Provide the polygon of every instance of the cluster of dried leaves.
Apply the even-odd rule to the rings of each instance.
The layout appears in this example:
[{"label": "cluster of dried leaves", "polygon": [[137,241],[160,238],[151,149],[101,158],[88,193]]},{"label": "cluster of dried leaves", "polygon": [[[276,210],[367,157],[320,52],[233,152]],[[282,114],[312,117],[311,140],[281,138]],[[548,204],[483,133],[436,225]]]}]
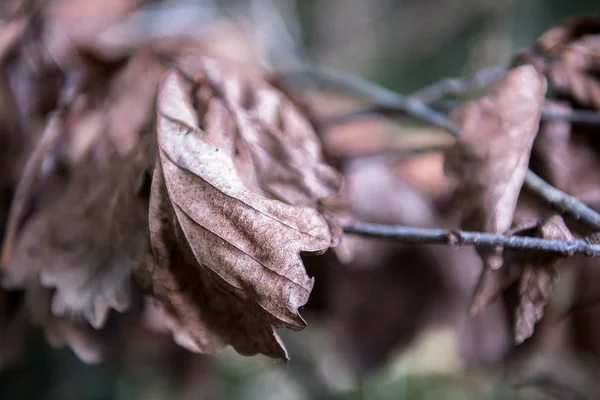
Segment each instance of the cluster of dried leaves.
[{"label": "cluster of dried leaves", "polygon": [[[600,205],[595,172],[598,154],[593,127],[570,122],[568,118],[541,121],[542,109],[568,116],[573,109],[598,109],[598,69],[600,22],[596,19],[571,19],[544,34],[533,47],[516,55],[513,67],[487,96],[462,106],[451,115],[461,130],[461,136],[447,155],[444,165],[448,174],[456,183],[453,204],[461,212],[462,228],[561,240],[572,240],[574,236],[570,229],[582,236],[590,235],[590,231],[576,222],[567,226],[560,216],[555,215],[542,204],[534,203],[521,191],[527,170],[530,166],[553,185],[597,209]],[[512,283],[519,281],[518,300],[514,318],[516,343],[520,343],[534,334],[534,325],[540,321],[558,277],[557,264],[569,254],[537,254],[529,252],[508,252],[498,249],[478,249],[485,265],[471,304],[471,313],[477,313]],[[596,260],[584,260],[589,264],[597,264]]]},{"label": "cluster of dried leaves", "polygon": [[[300,258],[300,253],[321,253],[339,241],[341,230],[334,219],[326,217],[319,201],[338,192],[342,176],[323,162],[321,146],[308,119],[268,75],[250,62],[238,63],[219,56],[200,39],[190,38],[145,41],[124,49],[94,42],[94,32],[86,32],[86,22],[61,24],[68,15],[61,7],[82,7],[85,2],[61,1],[35,4],[17,3],[1,33],[7,37],[2,52],[2,129],[5,197],[13,196],[1,215],[7,215],[2,257],[2,285],[7,290],[24,290],[22,306],[32,323],[42,326],[49,341],[55,345],[67,344],[87,363],[102,360],[101,332],[115,311],[122,313],[141,307],[140,287],[146,297],[145,311],[154,323],[172,330],[176,342],[193,351],[211,353],[229,344],[245,356],[260,353],[277,358],[288,359],[274,328],[303,329],[306,324],[297,312],[307,301],[313,286]],[[93,14],[94,23],[107,25],[115,16]],[[22,20],[20,35],[12,34],[11,26]],[[32,99],[42,99],[48,104],[30,104]],[[129,13],[116,7],[116,17]]]},{"label": "cluster of dried leaves", "polygon": [[[479,260],[470,249],[426,248],[349,237],[325,257],[300,259],[303,254],[321,254],[340,243],[342,220],[352,219],[429,228],[446,227],[563,240],[590,234],[585,228],[564,221],[521,193],[528,167],[536,168],[551,184],[599,208],[600,194],[595,183],[598,149],[592,128],[561,120],[540,122],[543,109],[600,108],[600,83],[597,79],[600,23],[596,20],[576,20],[548,32],[533,48],[517,56],[514,67],[482,98],[463,104],[451,117],[462,133],[448,152],[386,163],[374,158],[341,163],[342,173],[327,165],[307,109],[294,100],[251,54],[238,57],[241,53],[196,36],[147,39],[120,37],[118,42],[101,33],[141,5],[142,1],[110,1],[111,7],[92,8],[84,0],[12,1],[0,6],[5,22],[0,30],[0,132],[2,168],[0,214],[4,226],[0,315],[2,321],[0,363],[13,356],[22,329],[30,323],[41,326],[50,344],[70,346],[84,362],[95,363],[104,359],[109,325],[134,315],[136,329],[170,330],[177,344],[195,352],[212,353],[229,344],[241,354],[289,358],[274,329],[302,330],[306,325],[298,310],[308,302],[314,283],[303,263],[319,281],[313,296],[320,301],[340,343],[361,370],[376,367],[395,347],[408,344],[422,329],[449,324],[459,332],[462,356],[472,363],[496,361],[510,349],[503,304],[488,305],[507,287],[519,281],[514,326],[518,344],[533,334],[557,280],[557,264],[568,255],[478,248],[484,267],[477,284]],[[386,150],[391,141],[367,136],[359,123],[341,130],[347,147],[336,145],[334,128],[322,136],[326,154],[343,157],[369,146]],[[343,175],[347,184],[338,199],[331,199],[340,189]],[[466,319],[467,302],[476,316]],[[557,93],[547,101],[547,86]]]},{"label": "cluster of dried leaves", "polygon": [[[340,159],[357,159],[344,170],[348,188],[343,195],[357,218],[375,223],[430,227],[457,227],[471,231],[482,231],[568,241],[580,236],[593,243],[598,242],[589,228],[575,220],[565,219],[522,187],[529,167],[554,186],[581,200],[596,210],[600,209],[596,175],[598,155],[597,125],[570,121],[572,111],[599,109],[592,100],[598,86],[598,44],[600,22],[596,19],[574,19],[546,33],[530,48],[516,55],[511,68],[483,97],[464,103],[449,116],[461,135],[443,155],[407,155],[407,147],[419,151],[419,146],[446,146],[444,141],[426,137],[416,146],[407,139],[402,143],[396,131],[379,120],[363,120],[330,129],[325,137],[326,150]],[[597,301],[598,260],[565,253],[551,253],[483,247],[476,249],[484,266],[479,277],[473,276],[479,263],[469,251],[406,247],[352,238],[342,242],[354,246],[355,258],[347,267],[336,271],[336,278],[345,292],[332,295],[333,314],[338,337],[348,338],[343,345],[367,368],[380,362],[385,354],[400,344],[407,344],[419,331],[448,323],[458,331],[461,354],[468,363],[489,362],[510,354],[509,333],[517,344],[532,336],[558,284],[563,293],[555,313],[564,313],[569,304],[586,308],[572,314],[565,325],[550,321],[546,327],[552,336],[559,329],[568,341],[600,354],[597,342],[597,312],[587,307]],[[559,283],[559,266],[569,257],[568,270],[578,276],[573,286],[568,279]],[[404,264],[419,265],[420,273],[398,272]],[[398,294],[392,297],[383,288],[393,285]],[[470,309],[471,318],[465,319],[461,313],[462,307]],[[378,129],[381,134],[365,136],[364,131]],[[417,258],[406,254],[406,248],[421,254]],[[341,310],[334,309],[339,303],[352,303]],[[507,329],[507,322],[513,325],[512,334]]]}]

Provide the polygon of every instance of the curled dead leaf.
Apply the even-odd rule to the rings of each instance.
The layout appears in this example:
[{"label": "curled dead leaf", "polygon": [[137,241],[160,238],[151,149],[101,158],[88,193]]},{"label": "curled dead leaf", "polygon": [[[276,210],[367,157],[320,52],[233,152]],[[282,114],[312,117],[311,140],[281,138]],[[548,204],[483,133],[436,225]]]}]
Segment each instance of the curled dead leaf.
[{"label": "curled dead leaf", "polygon": [[[554,285],[558,277],[557,263],[567,257],[563,255],[538,253],[526,260],[520,280],[519,295],[519,304],[516,310],[515,331],[515,340],[518,345],[533,335],[535,325],[543,316],[545,306],[549,300]],[[545,239],[560,240],[574,240],[573,236],[560,216],[554,216],[542,224],[538,229],[538,236]]]},{"label": "curled dead leaf", "polygon": [[[505,251],[504,258],[504,263],[501,268],[496,270],[484,269],[481,274],[471,305],[471,311],[475,313],[479,312],[504,290],[519,280],[519,303],[515,311],[515,325],[514,329],[515,341],[518,345],[533,335],[535,324],[542,318],[545,306],[549,299],[558,276],[557,263],[569,256],[562,254],[527,251]],[[537,223],[529,222],[514,227],[508,234],[524,235],[554,240],[573,240],[574,237],[560,216],[556,215],[547,220]]]},{"label": "curled dead leaf", "polygon": [[324,252],[335,239],[326,220],[316,209],[320,198],[337,192],[340,180],[339,174],[321,162],[319,143],[308,122],[280,92],[265,81],[251,79],[238,74],[223,75],[225,67],[211,59],[197,59],[199,82],[193,85],[174,72],[165,79],[159,92],[157,121],[159,154],[152,185],[150,205],[150,244],[145,261],[137,271],[138,278],[170,321],[169,326],[178,342],[194,351],[213,352],[228,344],[244,355],[261,353],[271,357],[287,359],[287,354],[273,327],[300,330],[306,325],[297,310],[307,302],[314,281],[307,276],[299,254]]},{"label": "curled dead leaf", "polygon": [[[489,95],[461,106],[452,116],[462,132],[454,147],[447,152],[445,163],[445,171],[455,182],[454,203],[461,212],[462,228],[469,230],[477,230],[502,233],[508,229],[511,225],[517,201],[527,170],[531,150],[538,128],[546,87],[544,79],[532,66],[526,65],[510,70],[502,80],[496,84]],[[479,251],[486,268],[497,269],[502,265],[501,251],[497,249],[483,249]]]}]

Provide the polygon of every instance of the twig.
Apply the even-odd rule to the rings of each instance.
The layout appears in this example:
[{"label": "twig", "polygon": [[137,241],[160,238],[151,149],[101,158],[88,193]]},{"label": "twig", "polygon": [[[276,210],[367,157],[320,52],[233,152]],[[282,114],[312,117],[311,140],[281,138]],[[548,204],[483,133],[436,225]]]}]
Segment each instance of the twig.
[{"label": "twig", "polygon": [[363,160],[367,159],[371,160],[375,159],[392,160],[401,160],[413,156],[431,153],[442,152],[448,149],[449,145],[431,145],[433,146],[410,147],[403,148],[401,147],[394,149],[390,149],[382,151],[364,154],[348,155],[340,158],[345,162]]},{"label": "twig", "polygon": [[[402,110],[407,114],[441,128],[446,130],[456,136],[460,134],[456,128],[448,119],[445,115],[415,99],[402,95],[362,78],[346,72],[328,68],[313,68],[303,71],[318,82],[331,88],[369,99],[377,105],[388,108]],[[288,75],[287,78],[293,78],[293,76]]]},{"label": "twig", "polygon": [[362,236],[399,240],[404,243],[411,244],[441,244],[459,246],[469,245],[479,247],[495,247],[500,246],[511,249],[532,250],[561,253],[570,256],[576,253],[582,253],[588,256],[600,256],[600,245],[590,243],[583,239],[579,239],[567,241],[542,239],[534,237],[516,236],[507,236],[502,234],[482,232],[421,228],[411,227],[398,225],[394,226],[377,224],[355,221],[344,225],[344,232],[350,234],[358,234]]},{"label": "twig", "polygon": [[405,111],[397,108],[391,108],[387,106],[375,105],[368,105],[355,109],[338,113],[333,115],[321,118],[315,122],[316,128],[319,130],[334,126],[341,125],[352,122],[358,119],[367,118],[381,115],[385,116],[406,115]]},{"label": "twig", "polygon": [[505,73],[508,67],[507,65],[499,65],[480,70],[472,76],[456,78],[447,78],[421,89],[410,96],[411,98],[427,104],[433,102],[449,95],[457,96],[479,89],[489,86],[499,80]]},{"label": "twig", "polygon": [[569,121],[575,123],[590,125],[600,125],[600,112],[591,110],[568,109],[562,110],[553,109],[545,106],[542,111],[542,120],[558,120]]},{"label": "twig", "polygon": [[600,214],[581,202],[576,198],[567,194],[552,186],[530,170],[528,170],[525,178],[524,187],[545,201],[557,211],[562,214],[586,224],[589,227],[597,231],[600,230]]},{"label": "twig", "polygon": [[[339,125],[352,122],[358,119],[370,117],[376,115],[380,115],[392,117],[395,116],[406,116],[409,114],[404,110],[406,109],[381,105],[368,105],[359,108],[326,117],[316,122],[316,126],[320,129],[335,125]],[[588,125],[600,125],[600,112],[592,110],[581,110],[577,109],[571,110],[558,110],[545,106],[542,111],[541,119],[546,121],[559,120]],[[451,102],[432,103],[431,107],[439,112],[451,112],[460,102]]]},{"label": "twig", "polygon": [[[345,72],[331,69],[315,69],[308,72],[320,82],[326,84],[333,88],[337,88],[367,98],[377,105],[390,108],[395,108],[445,130],[455,137],[460,136],[460,131],[445,115],[415,99],[401,95],[362,78]],[[525,178],[525,187],[559,212],[580,221],[596,231],[600,231],[600,215],[574,197],[567,194],[554,187],[529,170]]]}]

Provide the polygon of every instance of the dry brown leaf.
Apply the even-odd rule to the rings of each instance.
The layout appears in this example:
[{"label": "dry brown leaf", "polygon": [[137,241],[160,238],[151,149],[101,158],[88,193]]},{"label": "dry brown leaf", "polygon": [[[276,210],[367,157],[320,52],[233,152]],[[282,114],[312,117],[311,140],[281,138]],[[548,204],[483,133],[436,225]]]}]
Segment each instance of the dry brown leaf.
[{"label": "dry brown leaf", "polygon": [[548,78],[550,84],[561,94],[568,96],[583,107],[600,108],[600,83],[597,78],[597,74],[600,70],[600,19],[593,17],[582,17],[571,19],[560,25],[551,29],[539,38],[534,49],[525,52],[526,59],[538,66]]},{"label": "dry brown leaf", "polygon": [[[505,251],[501,268],[495,269],[484,268],[481,272],[471,301],[470,311],[471,315],[477,314],[491,303],[498,295],[512,284],[518,280],[521,275],[522,271],[520,263],[514,261],[515,257],[520,257],[511,252],[508,253],[511,257],[507,259]],[[531,235],[535,234],[539,224],[537,220],[531,219],[521,220],[510,229],[503,233],[508,236],[515,235]]]},{"label": "dry brown leaf", "polygon": [[[461,129],[461,135],[454,147],[448,151],[445,162],[445,171],[455,182],[454,204],[461,211],[462,229],[495,232],[505,232],[511,225],[516,204],[527,170],[531,148],[537,131],[545,94],[545,80],[532,66],[526,65],[510,70],[502,80],[496,84],[489,95],[460,107],[453,115],[453,119]],[[497,269],[502,265],[502,258],[499,250],[480,250],[486,268]]]},{"label": "dry brown leaf", "polygon": [[[199,73],[205,75],[205,82],[196,93],[197,111],[206,127],[207,141],[225,149],[233,157],[236,170],[246,185],[260,191],[266,196],[293,205],[317,206],[319,199],[336,194],[341,184],[341,175],[323,162],[322,149],[310,123],[291,100],[269,83],[271,76],[257,72],[251,75],[239,67],[235,69],[227,64],[220,64],[212,59],[205,58],[201,61]],[[210,101],[204,101],[203,96],[209,96]]]},{"label": "dry brown leaf", "polygon": [[584,107],[588,107],[600,109],[600,84],[596,78],[586,72],[569,66],[556,63],[547,68],[546,74],[550,83],[558,90],[562,93],[570,96],[579,104]]},{"label": "dry brown leaf", "polygon": [[102,361],[106,350],[98,335],[89,325],[74,321],[69,318],[54,316],[51,309],[53,290],[42,287],[36,280],[32,280],[27,283],[25,295],[25,305],[28,311],[32,323],[43,328],[46,339],[51,346],[58,348],[69,346],[77,356],[81,360],[88,364],[96,364]]},{"label": "dry brown leaf", "polygon": [[149,49],[140,49],[129,61],[125,67],[119,72],[111,82],[104,108],[103,116],[105,125],[104,129],[112,144],[120,154],[125,154],[131,151],[138,142],[141,135],[152,130],[155,117],[155,100],[159,81],[166,69],[152,53]]},{"label": "dry brown leaf", "polygon": [[600,18],[594,17],[577,17],[567,20],[562,24],[551,29],[546,32],[537,40],[536,45],[539,52],[551,56],[556,59],[573,68],[582,70],[593,71],[600,67]]},{"label": "dry brown leaf", "polygon": [[28,16],[20,16],[22,17],[12,18],[7,22],[0,20],[2,23],[0,30],[0,60],[3,60],[11,51],[15,46],[18,40],[25,31],[30,20]]},{"label": "dry brown leaf", "polygon": [[103,47],[99,44],[102,33],[111,26],[125,19],[142,4],[143,0],[108,0],[100,2],[85,0],[57,0],[43,3],[39,13],[42,17],[44,24],[44,41],[54,57],[64,62],[70,62],[77,57],[75,48],[84,47]]},{"label": "dry brown leaf", "polygon": [[[501,268],[496,270],[484,269],[480,277],[472,302],[471,311],[475,313],[479,312],[504,290],[517,281],[520,281],[519,294],[519,304],[515,312],[515,340],[518,345],[533,334],[535,324],[542,318],[544,307],[548,301],[558,274],[556,264],[566,257],[561,254],[529,251],[525,252],[513,251],[505,251],[504,258],[504,263]],[[538,223],[528,222],[514,227],[507,234],[513,234],[537,237],[552,240],[574,240],[573,236],[560,216],[555,215],[543,222]]]},{"label": "dry brown leaf", "polygon": [[[562,255],[549,253],[538,253],[533,255],[526,261],[520,278],[519,299],[519,305],[516,310],[515,333],[515,340],[518,345],[533,335],[535,325],[543,316],[544,308],[548,301],[555,283],[558,277],[557,263],[566,257]],[[537,235],[545,239],[558,240],[574,240],[573,236],[560,216],[554,216],[540,225]]]},{"label": "dry brown leaf", "polygon": [[65,191],[54,202],[38,212],[25,226],[18,240],[13,257],[6,270],[3,284],[9,286],[22,286],[25,279],[30,279],[38,274],[43,285],[56,289],[52,299],[52,312],[56,315],[83,314],[94,327],[102,326],[111,307],[121,312],[128,308],[130,299],[130,275],[133,268],[141,259],[143,253],[147,223],[148,196],[144,192],[145,180],[149,179],[148,164],[149,150],[148,141],[143,141],[131,155],[121,158],[116,156],[107,170],[93,164],[81,165]]},{"label": "dry brown leaf", "polygon": [[[276,358],[288,359],[273,327],[300,330],[306,325],[297,310],[305,304],[312,289],[313,280],[307,276],[299,252],[317,253],[326,250],[332,242],[332,234],[326,221],[315,208],[320,197],[336,193],[340,175],[320,161],[320,145],[308,122],[282,94],[264,81],[243,80],[238,74],[223,75],[223,66],[211,59],[198,59],[202,76],[198,90],[190,96],[190,88],[177,73],[170,74],[163,83],[159,93],[157,117],[159,156],[153,179],[150,207],[150,247],[145,262],[138,271],[139,280],[157,301],[171,322],[170,326],[178,343],[195,351],[213,352],[228,344],[244,355],[260,353]],[[200,119],[191,104],[197,103]]]}]

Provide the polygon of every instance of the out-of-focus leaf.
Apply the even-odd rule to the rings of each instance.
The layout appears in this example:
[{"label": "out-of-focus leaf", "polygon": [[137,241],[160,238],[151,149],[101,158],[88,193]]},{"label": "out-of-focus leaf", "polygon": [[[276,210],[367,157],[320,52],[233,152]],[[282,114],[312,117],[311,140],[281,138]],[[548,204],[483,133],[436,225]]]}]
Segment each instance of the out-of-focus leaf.
[{"label": "out-of-focus leaf", "polygon": [[[17,234],[19,228],[22,223],[34,191],[42,178],[50,172],[41,168],[45,160],[48,166],[54,163],[55,155],[52,154],[57,141],[61,137],[64,121],[64,117],[61,113],[55,112],[49,116],[46,126],[43,133],[28,158],[21,173],[20,179],[16,186],[14,195],[11,202],[6,224],[3,240],[1,265],[5,267],[9,264],[12,258]],[[25,269],[20,272],[24,273]]]},{"label": "out-of-focus leaf", "polygon": [[[515,340],[517,345],[533,335],[535,324],[543,317],[544,308],[548,301],[558,274],[556,264],[565,257],[561,255],[553,254],[538,253],[531,256],[525,263],[520,279],[519,297],[520,301],[516,310],[515,333]],[[560,216],[554,216],[542,224],[538,229],[538,235],[544,239],[559,240],[574,240],[573,236]]]},{"label": "out-of-focus leaf", "polygon": [[27,284],[25,295],[25,305],[30,317],[32,323],[42,327],[46,338],[50,345],[56,348],[60,348],[68,345],[78,357],[87,364],[96,364],[102,361],[105,355],[106,350],[98,334],[87,324],[75,321],[71,318],[59,317],[55,316],[51,310],[53,290],[42,287],[36,280],[30,280]]},{"label": "out-of-focus leaf", "polygon": [[159,303],[178,342],[194,351],[213,352],[228,344],[244,355],[260,353],[273,357],[286,359],[287,355],[273,328],[303,329],[305,324],[297,309],[306,304],[314,281],[307,276],[300,258],[300,252],[316,253],[325,251],[335,239],[328,224],[316,209],[320,198],[334,194],[340,183],[339,173],[322,163],[319,143],[308,122],[284,96],[260,77],[227,71],[227,67],[211,59],[195,59],[197,84],[192,85],[173,72],[165,79],[159,94],[157,119],[159,156],[153,179],[150,206],[150,247],[137,275],[142,284]]},{"label": "out-of-focus leaf", "polygon": [[37,213],[26,225],[21,234],[12,259],[7,269],[3,284],[13,286],[22,286],[24,278],[30,279],[38,274],[43,285],[56,288],[52,301],[52,312],[56,315],[83,314],[94,327],[102,326],[111,307],[119,311],[127,310],[130,300],[130,286],[129,277],[134,266],[140,262],[143,253],[147,223],[148,197],[140,192],[148,173],[149,141],[143,141],[133,153],[126,157],[115,157],[107,170],[93,164],[81,165],[64,193],[56,199],[55,203]]},{"label": "out-of-focus leaf", "polygon": [[[446,172],[455,182],[454,204],[461,212],[462,228],[469,230],[477,230],[502,233],[507,230],[511,225],[517,201],[527,170],[531,148],[537,132],[544,100],[545,86],[544,78],[531,66],[526,65],[510,70],[502,80],[494,86],[490,94],[482,98],[468,103],[458,109],[452,117],[461,129],[461,135],[454,147],[448,151],[445,163]],[[498,269],[502,264],[502,258],[500,249],[486,249],[478,251],[484,260],[484,269]]]},{"label": "out-of-focus leaf", "polygon": [[[476,289],[471,308],[473,312],[478,312],[490,303],[493,299],[514,282],[519,281],[519,303],[515,312],[515,340],[518,345],[533,334],[535,324],[542,318],[544,307],[548,301],[557,278],[558,271],[556,267],[557,263],[567,256],[553,253],[546,253],[531,251],[506,251],[504,257],[504,263],[500,269],[494,270],[488,269],[483,271]],[[555,215],[544,222],[517,226],[506,233],[538,237],[553,240],[574,240],[573,236],[560,216]]]},{"label": "out-of-focus leaf", "polygon": [[159,80],[167,68],[159,62],[149,49],[141,49],[131,58],[127,64],[110,83],[110,89],[104,107],[105,131],[113,145],[119,153],[124,154],[132,150],[138,142],[141,135],[148,133],[154,128],[156,96]]},{"label": "out-of-focus leaf", "polygon": [[12,18],[6,22],[2,21],[2,25],[0,29],[0,60],[3,60],[8,53],[13,49],[17,41],[26,29],[29,22],[29,17],[25,16],[22,16],[17,18]]},{"label": "out-of-focus leaf", "polygon": [[563,24],[553,28],[542,35],[536,43],[536,47],[533,52],[528,52],[525,58],[530,58],[546,75],[550,84],[562,94],[569,96],[578,104],[584,107],[600,108],[600,83],[597,78],[597,74],[600,70],[600,19],[592,17],[571,18]]}]

